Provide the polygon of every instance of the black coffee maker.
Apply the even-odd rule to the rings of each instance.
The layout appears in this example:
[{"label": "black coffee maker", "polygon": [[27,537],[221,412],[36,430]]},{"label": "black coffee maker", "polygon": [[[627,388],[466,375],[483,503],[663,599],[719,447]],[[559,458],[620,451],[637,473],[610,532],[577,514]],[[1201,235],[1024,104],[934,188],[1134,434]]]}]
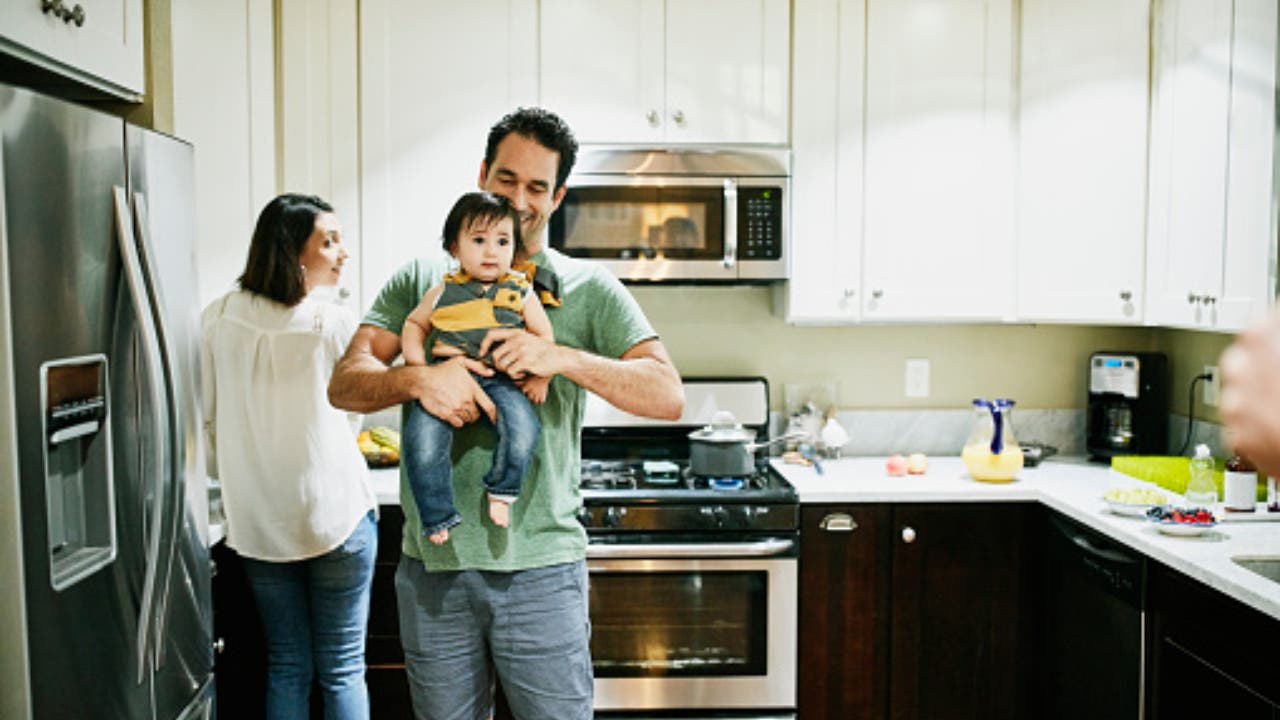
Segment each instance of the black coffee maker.
[{"label": "black coffee maker", "polygon": [[1166,357],[1160,353],[1097,352],[1090,356],[1086,444],[1088,454],[1094,460],[1106,460],[1116,455],[1147,454],[1165,454],[1168,450],[1168,367]]}]

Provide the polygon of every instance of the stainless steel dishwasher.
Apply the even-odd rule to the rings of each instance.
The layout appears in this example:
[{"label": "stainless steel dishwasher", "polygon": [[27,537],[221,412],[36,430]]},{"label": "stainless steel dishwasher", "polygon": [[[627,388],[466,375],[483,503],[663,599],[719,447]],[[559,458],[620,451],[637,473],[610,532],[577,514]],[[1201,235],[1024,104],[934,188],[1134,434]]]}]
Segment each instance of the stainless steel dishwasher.
[{"label": "stainless steel dishwasher", "polygon": [[1135,720],[1143,716],[1144,617],[1146,590],[1146,557],[1051,511],[1044,525],[1043,546],[1044,565],[1041,573],[1040,698],[1043,707],[1038,717],[1050,719]]}]

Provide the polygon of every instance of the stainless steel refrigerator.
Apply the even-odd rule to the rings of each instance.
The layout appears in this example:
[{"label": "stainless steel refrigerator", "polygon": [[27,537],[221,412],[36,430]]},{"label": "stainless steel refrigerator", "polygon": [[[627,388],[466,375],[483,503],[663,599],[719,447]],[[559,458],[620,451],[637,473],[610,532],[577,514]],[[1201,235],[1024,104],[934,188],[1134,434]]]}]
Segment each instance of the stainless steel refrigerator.
[{"label": "stainless steel refrigerator", "polygon": [[174,720],[210,717],[213,697],[207,494],[200,438],[198,343],[192,148],[182,141],[127,125],[121,119],[0,83],[0,718],[92,718]]}]

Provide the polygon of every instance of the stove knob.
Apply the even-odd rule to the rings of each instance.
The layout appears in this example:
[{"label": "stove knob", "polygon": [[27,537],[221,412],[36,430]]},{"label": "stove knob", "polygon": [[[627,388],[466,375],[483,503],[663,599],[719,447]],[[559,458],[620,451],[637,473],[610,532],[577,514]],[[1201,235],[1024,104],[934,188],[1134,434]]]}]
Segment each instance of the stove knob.
[{"label": "stove knob", "polygon": [[626,512],[625,508],[609,507],[604,511],[603,518],[603,523],[606,527],[613,528],[617,528],[621,524],[623,516],[625,516]]},{"label": "stove knob", "polygon": [[577,513],[576,516],[581,525],[590,528],[593,522],[593,516],[590,510],[585,507],[581,507]]},{"label": "stove knob", "polygon": [[728,519],[729,514],[726,508],[722,506],[708,507],[705,506],[700,508],[700,515],[715,527],[719,528],[724,526]]}]

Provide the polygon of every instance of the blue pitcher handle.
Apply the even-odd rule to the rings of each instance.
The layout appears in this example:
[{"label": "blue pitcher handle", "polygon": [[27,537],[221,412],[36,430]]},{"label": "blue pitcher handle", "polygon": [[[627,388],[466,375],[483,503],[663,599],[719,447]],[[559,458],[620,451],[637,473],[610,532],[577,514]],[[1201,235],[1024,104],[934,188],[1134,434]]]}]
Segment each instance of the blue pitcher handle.
[{"label": "blue pitcher handle", "polygon": [[1002,408],[996,403],[992,403],[990,407],[994,428],[993,429],[993,437],[990,448],[993,455],[1000,455],[1003,448],[1003,437]]}]

